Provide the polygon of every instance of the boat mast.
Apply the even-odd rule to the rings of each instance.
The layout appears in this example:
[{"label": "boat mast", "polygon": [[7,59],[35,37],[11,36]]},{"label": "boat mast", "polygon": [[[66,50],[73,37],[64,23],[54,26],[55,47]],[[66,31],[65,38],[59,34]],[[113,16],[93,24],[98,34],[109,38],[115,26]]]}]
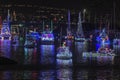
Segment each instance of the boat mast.
[{"label": "boat mast", "polygon": [[84,37],[83,32],[82,25],[81,16],[81,12],[79,12],[78,22],[77,35],[81,34],[80,35],[80,36]]},{"label": "boat mast", "polygon": [[53,23],[51,19],[51,33],[53,30]]},{"label": "boat mast", "polygon": [[67,34],[68,36],[71,32],[70,29],[71,31],[70,22],[70,10],[68,10],[68,26],[67,30]]},{"label": "boat mast", "polygon": [[113,22],[114,32],[116,29],[115,25],[116,21],[115,12],[116,5],[114,0],[113,5],[113,11],[114,9],[113,14]]},{"label": "boat mast", "polygon": [[9,23],[10,15],[10,10],[8,8],[7,20]]},{"label": "boat mast", "polygon": [[62,40],[61,42],[62,38],[62,28],[61,26],[60,37],[60,47],[62,44],[61,45]]},{"label": "boat mast", "polygon": [[44,25],[45,27],[44,23],[44,19],[43,21],[43,29],[42,33],[44,30]]},{"label": "boat mast", "polygon": [[2,26],[2,17],[0,15],[0,30]]}]

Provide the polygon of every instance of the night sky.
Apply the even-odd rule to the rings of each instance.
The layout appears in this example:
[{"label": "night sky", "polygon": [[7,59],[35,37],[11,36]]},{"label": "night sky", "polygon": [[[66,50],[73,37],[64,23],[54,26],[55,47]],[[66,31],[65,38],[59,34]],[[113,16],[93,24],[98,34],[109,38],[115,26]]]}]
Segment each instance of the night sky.
[{"label": "night sky", "polygon": [[6,4],[10,3],[15,4],[30,4],[42,6],[54,7],[63,8],[79,9],[83,9],[84,8],[95,11],[109,11],[113,9],[113,2],[116,2],[116,6],[118,7],[120,1],[118,0],[114,1],[116,0],[0,0],[2,4],[3,3]]}]

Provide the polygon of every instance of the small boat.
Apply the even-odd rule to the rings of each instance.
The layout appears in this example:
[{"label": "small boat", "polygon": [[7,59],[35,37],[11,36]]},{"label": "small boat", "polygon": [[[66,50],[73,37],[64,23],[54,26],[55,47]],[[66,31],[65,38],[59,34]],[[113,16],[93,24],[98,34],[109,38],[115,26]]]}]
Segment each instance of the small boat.
[{"label": "small boat", "polygon": [[104,47],[105,48],[110,46],[110,42],[108,34],[107,35],[106,30],[105,27],[97,38],[96,37],[97,44],[100,44],[99,48]]},{"label": "small boat", "polygon": [[40,38],[40,34],[38,32],[34,31],[29,33],[35,40],[39,40]]},{"label": "small boat", "polygon": [[62,46],[59,47],[58,50],[56,57],[58,59],[64,59],[62,60],[67,59],[71,59],[72,57],[72,53],[69,48],[70,47],[66,46],[66,42],[63,42]]},{"label": "small boat", "polygon": [[120,39],[118,38],[117,40],[117,38],[113,40],[113,48],[118,48],[116,49],[120,48]]},{"label": "small boat", "polygon": [[12,38],[12,44],[17,44],[15,43],[19,42],[19,36],[18,35],[14,35]]},{"label": "small boat", "polygon": [[34,48],[36,46],[36,42],[31,35],[27,34],[25,40],[24,47],[30,48]]},{"label": "small boat", "polygon": [[10,26],[9,22],[10,24],[10,19],[9,21],[10,17],[9,10],[8,11],[7,20],[4,20],[2,24],[1,33],[1,39],[4,40],[11,40],[11,35]]},{"label": "small boat", "polygon": [[115,57],[117,55],[113,52],[115,51],[109,48],[99,48],[98,51],[94,52],[83,52],[83,55],[81,56],[86,57],[95,57],[108,56],[108,57],[111,56]]},{"label": "small boat", "polygon": [[58,52],[56,57],[58,58],[56,59],[71,59],[72,57],[72,53],[69,49],[69,47],[63,46],[61,47],[59,47]]},{"label": "small boat", "polygon": [[51,33],[45,33],[47,32],[43,33],[42,33],[41,37],[41,41],[45,41],[48,42],[46,41],[50,42],[49,41],[53,42],[54,41],[54,37],[53,33],[49,32]]}]

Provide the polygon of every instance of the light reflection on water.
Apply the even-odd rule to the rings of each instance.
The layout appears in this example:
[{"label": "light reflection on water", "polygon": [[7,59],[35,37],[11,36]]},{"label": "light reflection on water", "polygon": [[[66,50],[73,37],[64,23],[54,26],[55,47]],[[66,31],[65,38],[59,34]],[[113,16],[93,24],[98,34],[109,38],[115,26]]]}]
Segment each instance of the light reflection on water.
[{"label": "light reflection on water", "polygon": [[[36,70],[28,70],[14,71],[16,70],[10,71],[0,71],[0,80],[5,79],[13,80],[20,79],[20,80],[25,79],[29,79],[38,80],[36,79],[43,80],[76,80],[118,80],[120,77],[120,71],[117,69],[90,69],[92,70],[87,69],[83,69],[79,68],[80,69],[64,68],[58,68],[58,69]],[[20,64],[39,64],[54,64],[55,60],[55,56],[56,54],[55,49],[56,49],[55,45],[40,45],[40,47],[36,48],[25,48],[22,46],[11,46],[11,42],[9,41],[1,41],[0,44],[0,56],[4,56],[15,60],[16,61]],[[81,53],[84,51],[80,48],[85,48],[87,46],[83,47],[83,44],[77,43],[75,43],[75,52],[72,53],[75,54],[77,63],[81,63],[78,61],[82,60],[83,62],[87,62],[88,59],[83,59]],[[104,63],[105,61],[108,62],[112,62],[105,59],[107,58],[100,58],[98,63]],[[73,45],[70,44],[71,48],[73,48]]]},{"label": "light reflection on water", "polygon": [[61,68],[56,71],[57,73],[57,79],[60,80],[72,80],[72,74],[73,76],[72,72],[73,72],[71,68]]},{"label": "light reflection on water", "polygon": [[40,70],[27,70],[17,71],[19,70],[15,71],[16,70],[12,71],[0,71],[0,80],[19,80],[17,79],[21,80],[25,79],[38,80],[119,80],[120,76],[120,70],[116,69],[79,69],[63,68],[59,68],[61,69],[56,69]]},{"label": "light reflection on water", "polygon": [[40,45],[40,64],[45,65],[51,64],[55,64],[55,46],[53,45]]},{"label": "light reflection on water", "polygon": [[12,54],[11,56],[11,41],[9,40],[1,40],[0,43],[1,43],[0,46],[0,56],[5,56],[3,57],[11,58]]},{"label": "light reflection on water", "polygon": [[[34,64],[41,65],[39,64],[46,65],[50,64],[54,65],[56,62],[56,57],[55,59],[56,53],[56,49],[59,47],[54,47],[57,45],[40,45],[39,47],[31,48],[24,48],[24,46],[21,46],[21,42],[15,43],[17,44],[12,44],[10,40],[2,40],[4,41],[0,41],[0,56],[4,56],[5,57],[10,58],[18,62],[18,64],[32,64],[30,65]],[[108,58],[108,59],[104,57],[105,58],[101,57],[95,58],[90,57],[88,58],[82,57],[82,52],[87,51],[88,51],[88,47],[87,45],[89,44],[85,43],[77,42],[73,43],[73,41],[69,41],[71,40],[67,41],[66,40],[66,44],[70,47],[70,52],[71,50],[73,54],[73,58],[74,57],[72,61],[74,61],[73,64],[87,64],[89,62],[90,64],[92,59],[93,61],[93,59],[99,62],[96,62],[97,64],[106,62],[108,65],[108,63],[113,64],[115,63],[114,59],[111,57]]]},{"label": "light reflection on water", "polygon": [[41,80],[56,80],[56,75],[55,70],[41,70],[38,78]]}]

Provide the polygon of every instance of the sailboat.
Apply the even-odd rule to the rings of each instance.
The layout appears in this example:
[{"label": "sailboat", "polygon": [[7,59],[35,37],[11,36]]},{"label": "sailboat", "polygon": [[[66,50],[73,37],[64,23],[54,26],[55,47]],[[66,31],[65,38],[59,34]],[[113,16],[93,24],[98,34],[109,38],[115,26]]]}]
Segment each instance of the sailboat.
[{"label": "sailboat", "polygon": [[97,39],[97,45],[100,45],[95,47],[97,47],[97,51],[95,52],[83,52],[83,57],[107,57],[105,58],[113,57],[113,59],[116,55],[114,51],[115,50],[113,50],[108,46],[110,46],[110,42],[107,32],[106,34],[106,30],[104,27],[100,34],[97,38],[96,41]]},{"label": "sailboat", "polygon": [[10,25],[9,23],[10,23],[9,17],[10,19],[10,14],[8,9],[8,13],[7,20],[4,20],[2,25],[1,32],[1,39],[4,40],[6,39],[11,40]]},{"label": "sailboat", "polygon": [[26,28],[25,40],[24,47],[29,48],[33,48],[37,46],[37,44],[36,39],[32,36],[34,35],[30,35],[32,34],[26,31],[29,29]]},{"label": "sailboat", "polygon": [[106,33],[106,29],[104,27],[100,34],[97,38],[98,39],[96,39],[98,44],[100,44],[100,47],[104,47],[105,48],[110,46],[110,42],[108,34]]},{"label": "sailboat", "polygon": [[113,13],[114,11],[113,20],[114,21],[113,24],[114,22],[113,28],[114,26],[114,31],[118,32],[118,33],[115,34],[115,38],[113,40],[113,47],[115,50],[115,51],[119,50],[120,46],[120,39],[119,32],[116,30],[116,23],[115,25],[116,21],[116,12],[115,14],[116,10],[116,4],[114,0],[113,5],[113,9],[114,9]]},{"label": "sailboat", "polygon": [[67,32],[67,36],[65,36],[65,39],[68,40],[73,40],[74,38],[74,37],[71,31],[70,22],[70,11],[68,9],[68,23]]},{"label": "sailboat", "polygon": [[78,24],[77,31],[75,37],[75,41],[84,42],[85,40],[85,39],[82,27],[81,16],[81,12],[79,12]]}]

